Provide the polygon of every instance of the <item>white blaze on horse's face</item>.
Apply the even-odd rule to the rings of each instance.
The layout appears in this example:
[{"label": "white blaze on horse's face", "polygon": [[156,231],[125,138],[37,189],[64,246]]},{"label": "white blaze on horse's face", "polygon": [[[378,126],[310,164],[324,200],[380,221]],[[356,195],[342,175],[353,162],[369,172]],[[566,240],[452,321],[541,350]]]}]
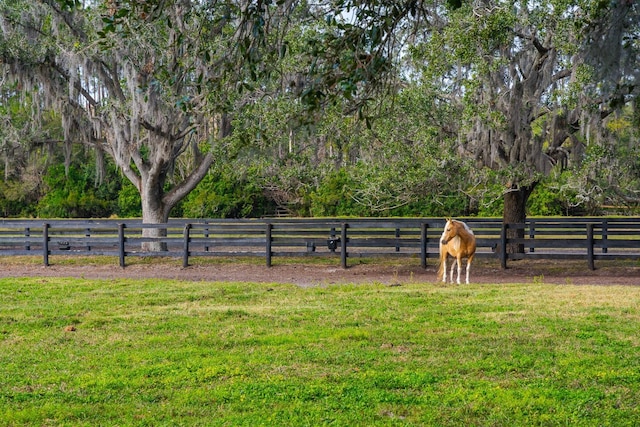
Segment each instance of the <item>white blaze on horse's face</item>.
[{"label": "white blaze on horse's face", "polygon": [[452,236],[449,235],[453,229],[451,220],[448,220],[446,224],[445,225],[441,238],[441,244],[446,245],[451,239]]}]

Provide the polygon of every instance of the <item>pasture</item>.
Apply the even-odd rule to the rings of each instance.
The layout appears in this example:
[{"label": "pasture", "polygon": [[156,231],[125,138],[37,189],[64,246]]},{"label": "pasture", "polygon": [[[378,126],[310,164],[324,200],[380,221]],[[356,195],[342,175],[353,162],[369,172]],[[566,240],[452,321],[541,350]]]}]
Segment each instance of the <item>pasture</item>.
[{"label": "pasture", "polygon": [[205,425],[209,426],[310,425],[371,426],[458,425],[639,425],[640,417],[640,288],[632,286],[551,285],[543,283],[447,285],[416,282],[391,287],[378,283],[308,287],[280,284],[137,279],[38,278],[0,278],[0,426],[120,426]]}]

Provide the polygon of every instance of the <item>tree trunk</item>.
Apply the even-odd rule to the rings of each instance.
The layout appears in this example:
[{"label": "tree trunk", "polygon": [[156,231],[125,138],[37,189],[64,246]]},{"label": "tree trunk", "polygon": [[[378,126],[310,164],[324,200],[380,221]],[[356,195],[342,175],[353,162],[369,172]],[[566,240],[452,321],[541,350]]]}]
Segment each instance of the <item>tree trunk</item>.
[{"label": "tree trunk", "polygon": [[[522,186],[513,185],[504,195],[503,224],[523,224],[526,220],[526,204],[530,195],[535,187],[536,183],[526,186]],[[516,253],[524,253],[524,244],[507,244],[507,253],[513,254]],[[507,238],[524,238],[524,229],[507,229]]]},{"label": "tree trunk", "polygon": [[[141,193],[142,207],[142,220],[143,224],[167,224],[170,211],[162,201],[162,194],[157,190],[145,188]],[[158,238],[166,237],[167,233],[166,228],[152,227],[154,228],[143,228],[141,237]],[[167,246],[165,242],[143,242],[142,249],[146,251],[167,251]]]}]

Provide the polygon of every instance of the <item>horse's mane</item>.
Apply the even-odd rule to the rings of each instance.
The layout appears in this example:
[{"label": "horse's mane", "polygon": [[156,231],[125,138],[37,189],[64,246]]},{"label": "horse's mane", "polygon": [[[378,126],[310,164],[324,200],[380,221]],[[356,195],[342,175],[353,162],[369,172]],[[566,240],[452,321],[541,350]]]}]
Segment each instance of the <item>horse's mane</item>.
[{"label": "horse's mane", "polygon": [[459,223],[463,225],[466,231],[473,235],[474,235],[474,233],[468,225],[464,222],[456,220],[451,219],[451,221],[454,221]]},{"label": "horse's mane", "polygon": [[471,231],[471,228],[465,223],[460,221],[466,230],[467,231],[471,234],[473,235],[474,233],[472,229]]}]

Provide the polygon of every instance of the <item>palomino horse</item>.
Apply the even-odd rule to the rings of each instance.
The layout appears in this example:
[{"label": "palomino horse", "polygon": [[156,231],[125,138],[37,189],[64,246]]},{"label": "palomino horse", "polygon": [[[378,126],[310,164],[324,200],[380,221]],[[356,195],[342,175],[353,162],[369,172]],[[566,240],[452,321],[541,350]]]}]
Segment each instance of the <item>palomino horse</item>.
[{"label": "palomino horse", "polygon": [[[469,278],[470,266],[475,254],[476,248],[476,240],[473,231],[463,222],[448,218],[440,240],[439,248],[440,256],[440,266],[438,272],[438,279],[442,278],[442,282],[446,282],[447,267],[446,262],[449,255],[457,259],[457,283],[460,284],[461,264],[463,258],[467,258],[466,275],[466,283],[469,284]],[[456,262],[451,265],[450,278],[450,282],[453,283],[453,272]]]}]

